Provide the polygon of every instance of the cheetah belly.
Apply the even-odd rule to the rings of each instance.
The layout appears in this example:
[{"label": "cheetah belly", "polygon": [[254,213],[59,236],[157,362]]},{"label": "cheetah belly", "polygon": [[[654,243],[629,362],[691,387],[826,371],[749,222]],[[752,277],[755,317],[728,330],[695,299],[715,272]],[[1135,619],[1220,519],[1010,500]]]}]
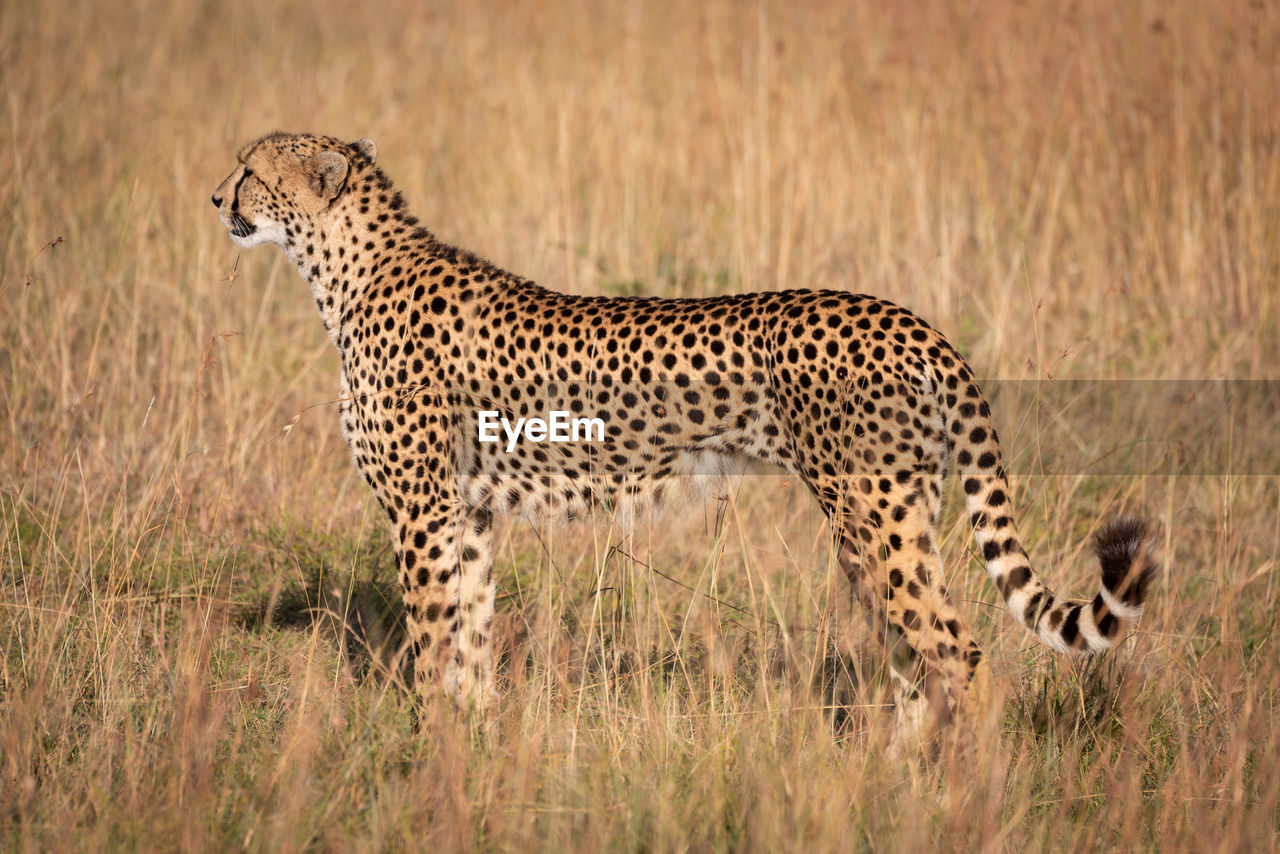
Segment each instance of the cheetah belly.
[{"label": "cheetah belly", "polygon": [[504,473],[480,470],[458,475],[459,489],[465,501],[474,507],[490,501],[495,510],[518,515],[540,524],[565,522],[601,508],[621,520],[631,521],[652,511],[668,511],[708,497],[726,495],[735,489],[742,475],[769,467],[732,450],[691,449],[677,453],[660,471],[639,469],[622,472],[610,471],[605,467],[572,474],[550,472],[543,465],[526,472],[518,463],[510,465]]}]

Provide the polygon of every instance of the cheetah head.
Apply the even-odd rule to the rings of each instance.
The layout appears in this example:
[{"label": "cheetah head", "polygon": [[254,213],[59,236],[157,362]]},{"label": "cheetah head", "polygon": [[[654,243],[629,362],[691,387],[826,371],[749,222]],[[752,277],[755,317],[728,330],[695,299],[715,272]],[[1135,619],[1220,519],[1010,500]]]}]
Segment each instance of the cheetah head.
[{"label": "cheetah head", "polygon": [[326,217],[347,186],[354,171],[372,166],[376,157],[376,146],[368,138],[346,143],[334,138],[307,134],[273,133],[247,145],[238,152],[236,169],[215,189],[211,199],[235,243],[245,249],[271,242],[288,250],[294,241],[308,234],[323,233]]}]

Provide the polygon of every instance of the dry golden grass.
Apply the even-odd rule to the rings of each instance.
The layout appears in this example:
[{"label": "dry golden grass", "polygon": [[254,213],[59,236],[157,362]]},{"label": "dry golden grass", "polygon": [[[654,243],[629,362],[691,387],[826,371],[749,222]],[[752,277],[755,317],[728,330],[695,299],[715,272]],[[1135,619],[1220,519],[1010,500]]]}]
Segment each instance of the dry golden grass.
[{"label": "dry golden grass", "polygon": [[[207,200],[241,142],[274,128],[374,137],[382,163],[435,233],[553,287],[579,292],[697,295],[786,286],[848,288],[910,305],[960,344],[981,376],[1017,379],[1275,379],[1280,361],[1280,18],[1273,4],[1222,2],[927,3],[597,4],[583,2],[351,3],[12,2],[0,7],[0,424],[0,828],[4,848],[848,850],[1087,848],[1275,851],[1280,830],[1280,667],[1275,635],[1280,623],[1280,445],[1272,419],[1241,432],[1216,428],[1217,409],[1129,412],[1124,402],[1069,434],[1079,460],[1106,456],[1121,425],[1175,448],[1174,421],[1218,433],[1225,460],[1188,475],[1137,468],[1105,476],[1043,469],[1040,426],[1024,404],[1001,399],[999,418],[1019,461],[1015,497],[1032,556],[1059,593],[1093,591],[1087,536],[1106,516],[1135,511],[1163,525],[1167,566],[1133,644],[1105,661],[1073,666],[1035,647],[996,606],[953,501],[942,539],[948,570],[992,664],[987,693],[948,734],[936,760],[890,761],[879,747],[883,715],[852,710],[852,729],[832,730],[812,685],[847,606],[816,510],[794,483],[760,477],[727,502],[653,525],[621,544],[606,522],[544,533],[508,524],[499,539],[503,706],[488,726],[428,710],[417,733],[396,681],[380,669],[393,574],[381,516],[347,460],[333,410],[338,364],[304,288],[276,250],[238,255]],[[341,637],[340,615],[365,623],[372,653]]]}]

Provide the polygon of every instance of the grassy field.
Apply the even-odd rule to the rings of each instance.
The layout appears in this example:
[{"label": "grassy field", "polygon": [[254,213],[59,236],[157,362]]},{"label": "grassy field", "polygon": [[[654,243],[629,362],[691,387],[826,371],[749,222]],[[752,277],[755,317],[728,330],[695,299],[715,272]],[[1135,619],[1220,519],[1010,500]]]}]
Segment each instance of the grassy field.
[{"label": "grassy field", "polygon": [[[0,829],[3,850],[131,849],[404,850],[1277,850],[1280,831],[1280,451],[1272,386],[1260,384],[1263,411],[1221,427],[1222,405],[1184,394],[1144,408],[1122,393],[1061,429],[1036,394],[1065,381],[1212,381],[1159,388],[1230,389],[1280,377],[1280,10],[1265,2],[633,3],[606,10],[584,0],[386,4],[13,0],[0,7]],[[989,658],[982,692],[931,758],[888,759],[874,691],[825,690],[834,641],[857,625],[818,511],[799,485],[775,476],[748,479],[737,493],[622,536],[607,519],[550,531],[505,523],[498,532],[500,710],[487,724],[426,707],[416,730],[393,661],[396,591],[384,519],[348,460],[335,417],[338,362],[304,286],[277,250],[238,253],[208,200],[240,144],[276,127],[375,139],[382,164],[435,234],[554,288],[588,294],[709,295],[789,286],[871,291],[910,306],[957,342],[979,374],[1032,392],[998,396],[996,416],[1013,454],[1015,500],[1031,557],[1060,594],[1091,595],[1096,582],[1088,535],[1116,513],[1138,513],[1161,525],[1165,558],[1151,606],[1130,643],[1106,660],[1071,664],[1036,646],[998,607],[952,493],[941,537],[950,583]],[[1114,453],[1123,434],[1154,448],[1156,464],[1086,467]],[[838,727],[822,709],[833,696],[844,701]]]}]

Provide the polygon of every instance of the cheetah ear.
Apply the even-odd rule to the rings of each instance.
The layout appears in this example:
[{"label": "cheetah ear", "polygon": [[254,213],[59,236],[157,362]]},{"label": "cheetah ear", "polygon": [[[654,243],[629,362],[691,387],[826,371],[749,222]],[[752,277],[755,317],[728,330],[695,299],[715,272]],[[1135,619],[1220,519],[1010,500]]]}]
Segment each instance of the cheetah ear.
[{"label": "cheetah ear", "polygon": [[324,150],[313,155],[304,163],[312,191],[326,201],[332,201],[341,191],[347,178],[349,167],[348,159],[338,151]]},{"label": "cheetah ear", "polygon": [[371,164],[376,162],[377,148],[374,142],[370,139],[366,138],[361,138],[350,143],[351,147],[368,159]]}]

